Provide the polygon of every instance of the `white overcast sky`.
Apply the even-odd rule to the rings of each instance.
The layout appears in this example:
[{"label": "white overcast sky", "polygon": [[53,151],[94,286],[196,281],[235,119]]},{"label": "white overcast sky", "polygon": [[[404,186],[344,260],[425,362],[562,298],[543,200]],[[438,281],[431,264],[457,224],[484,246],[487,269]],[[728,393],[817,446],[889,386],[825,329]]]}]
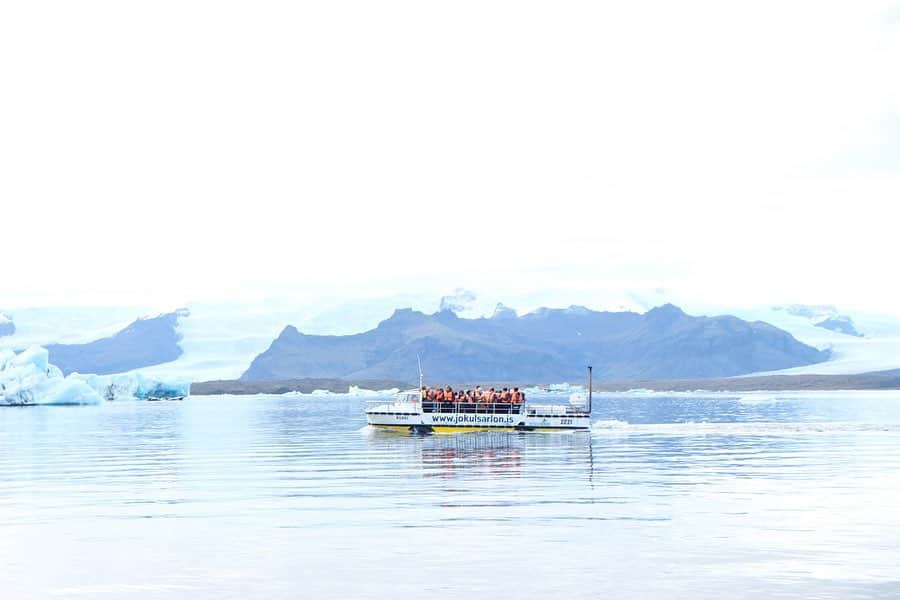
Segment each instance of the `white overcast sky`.
[{"label": "white overcast sky", "polygon": [[355,294],[469,287],[501,295],[504,290],[572,289],[572,303],[583,303],[584,290],[658,288],[722,303],[826,302],[894,311],[900,300],[897,203],[900,199],[900,3],[879,1],[627,2],[376,1],[269,2],[265,1],[2,2],[0,36],[0,307],[46,304],[184,302],[322,289]]}]

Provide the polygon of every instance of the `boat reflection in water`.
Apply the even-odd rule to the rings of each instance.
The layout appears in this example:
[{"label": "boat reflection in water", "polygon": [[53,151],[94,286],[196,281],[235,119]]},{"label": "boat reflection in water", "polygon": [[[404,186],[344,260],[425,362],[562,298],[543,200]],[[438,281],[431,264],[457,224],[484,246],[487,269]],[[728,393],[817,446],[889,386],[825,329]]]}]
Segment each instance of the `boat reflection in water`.
[{"label": "boat reflection in water", "polygon": [[421,451],[422,465],[424,469],[424,476],[452,479],[463,474],[467,469],[495,477],[520,477],[525,448],[515,438],[521,435],[504,432],[481,432],[477,433],[447,437],[432,437],[426,440]]},{"label": "boat reflection in water", "polygon": [[590,432],[551,433],[539,434],[510,431],[483,431],[447,436],[436,435],[420,436],[412,434],[391,432],[373,428],[368,437],[370,447],[395,451],[419,452],[422,477],[446,479],[506,479],[537,475],[551,478],[560,477],[590,480],[593,468]]}]

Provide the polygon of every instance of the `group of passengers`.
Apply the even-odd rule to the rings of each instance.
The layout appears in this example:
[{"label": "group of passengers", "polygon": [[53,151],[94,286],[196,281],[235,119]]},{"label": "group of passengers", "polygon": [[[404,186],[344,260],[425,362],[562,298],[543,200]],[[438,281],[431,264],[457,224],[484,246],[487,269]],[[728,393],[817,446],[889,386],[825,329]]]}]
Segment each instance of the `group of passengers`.
[{"label": "group of passengers", "polygon": [[484,391],[480,386],[476,386],[474,390],[464,390],[454,391],[449,385],[445,389],[437,388],[422,388],[422,397],[426,402],[465,403],[488,403],[493,404],[498,403],[519,404],[524,402],[525,396],[518,387],[497,389],[491,387]]}]

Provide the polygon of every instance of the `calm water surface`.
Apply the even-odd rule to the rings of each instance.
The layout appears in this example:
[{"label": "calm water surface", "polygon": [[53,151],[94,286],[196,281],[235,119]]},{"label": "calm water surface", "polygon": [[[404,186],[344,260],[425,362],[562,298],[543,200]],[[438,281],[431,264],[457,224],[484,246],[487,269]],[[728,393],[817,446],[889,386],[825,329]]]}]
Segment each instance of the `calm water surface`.
[{"label": "calm water surface", "polygon": [[366,430],[362,398],[345,396],[194,397],[182,403],[108,403],[102,406],[3,408],[0,417],[0,598],[419,598],[430,592],[443,597],[488,597],[629,598],[900,598],[900,394],[844,393],[805,396],[663,397],[606,396],[595,402],[593,431],[567,434],[485,433],[419,437]]}]

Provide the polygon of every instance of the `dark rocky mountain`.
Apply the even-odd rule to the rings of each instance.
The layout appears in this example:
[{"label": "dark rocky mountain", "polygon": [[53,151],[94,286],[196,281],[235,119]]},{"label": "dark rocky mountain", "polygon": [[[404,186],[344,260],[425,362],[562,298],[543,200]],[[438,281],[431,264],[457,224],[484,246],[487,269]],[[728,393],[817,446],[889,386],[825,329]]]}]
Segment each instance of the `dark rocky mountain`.
[{"label": "dark rocky mountain", "polygon": [[183,309],[151,318],[138,319],[124,329],[109,337],[82,344],[52,344],[47,346],[51,363],[57,366],[66,374],[73,372],[100,374],[120,373],[138,368],[161,364],[172,361],[181,356],[183,352],[179,344],[181,336],[177,330],[178,319],[189,314]]},{"label": "dark rocky mountain", "polygon": [[786,332],[764,322],[747,322],[732,316],[692,317],[673,305],[663,305],[643,314],[628,312],[598,312],[575,306],[565,309],[543,309],[521,316],[502,306],[492,318],[464,319],[447,309],[430,315],[408,309],[399,310],[371,331],[347,336],[306,335],[288,325],[266,351],[256,357],[242,377],[242,381],[270,381],[311,377],[417,380],[417,355],[430,382],[517,381],[550,382],[582,379],[586,365],[593,364],[597,379],[620,380],[722,377],[806,365],[826,360],[829,354],[801,343]]},{"label": "dark rocky mountain", "polygon": [[862,333],[858,331],[850,317],[841,315],[835,315],[815,324],[815,326],[848,335],[859,337],[864,337]]},{"label": "dark rocky mountain", "polygon": [[9,336],[14,334],[16,330],[15,325],[12,319],[7,315],[1,312],[0,313],[0,337],[5,336]]}]

